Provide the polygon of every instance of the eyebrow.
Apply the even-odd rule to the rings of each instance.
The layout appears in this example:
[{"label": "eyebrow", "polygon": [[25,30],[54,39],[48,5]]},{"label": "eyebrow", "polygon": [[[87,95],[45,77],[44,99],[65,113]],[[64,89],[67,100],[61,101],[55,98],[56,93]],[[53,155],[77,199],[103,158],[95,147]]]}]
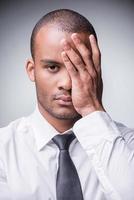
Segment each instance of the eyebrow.
[{"label": "eyebrow", "polygon": [[54,60],[48,59],[43,59],[39,61],[44,64],[50,64],[53,65],[51,64],[56,65],[61,65],[63,64]]}]

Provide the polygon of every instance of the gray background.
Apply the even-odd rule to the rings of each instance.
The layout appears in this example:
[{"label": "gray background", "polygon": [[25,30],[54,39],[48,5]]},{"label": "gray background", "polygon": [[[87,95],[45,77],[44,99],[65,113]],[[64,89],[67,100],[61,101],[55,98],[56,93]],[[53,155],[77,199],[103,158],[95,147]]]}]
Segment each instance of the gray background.
[{"label": "gray background", "polygon": [[33,27],[40,17],[51,10],[62,8],[68,8],[76,10],[86,16],[93,24],[98,34],[99,42],[102,54],[102,65],[104,84],[103,102],[106,109],[113,119],[126,124],[127,126],[134,127],[134,66],[133,62],[134,54],[134,7],[133,2],[129,0],[121,1],[108,1],[104,0],[98,1],[97,0],[91,1],[71,1],[67,0],[57,1],[40,1],[25,0],[21,1],[1,1],[0,6],[0,126],[5,126],[11,121],[16,119],[16,118],[30,114],[34,109],[36,103],[36,99],[34,87],[34,84],[29,81],[25,69],[26,60],[30,55],[29,44],[29,40],[31,33]]}]

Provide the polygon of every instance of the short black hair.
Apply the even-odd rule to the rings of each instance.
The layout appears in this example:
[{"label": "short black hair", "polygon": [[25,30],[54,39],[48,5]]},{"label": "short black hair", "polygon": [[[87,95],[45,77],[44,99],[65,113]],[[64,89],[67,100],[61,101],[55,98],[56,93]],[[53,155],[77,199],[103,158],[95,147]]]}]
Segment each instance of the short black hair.
[{"label": "short black hair", "polygon": [[59,30],[62,31],[70,33],[86,33],[93,34],[97,40],[97,36],[93,26],[86,18],[77,12],[73,10],[65,9],[59,9],[50,12],[43,16],[37,23],[34,28],[32,32],[30,44],[31,52],[32,57],[34,58],[35,44],[35,39],[37,34],[41,28],[45,25],[50,24],[54,24],[58,25]]}]

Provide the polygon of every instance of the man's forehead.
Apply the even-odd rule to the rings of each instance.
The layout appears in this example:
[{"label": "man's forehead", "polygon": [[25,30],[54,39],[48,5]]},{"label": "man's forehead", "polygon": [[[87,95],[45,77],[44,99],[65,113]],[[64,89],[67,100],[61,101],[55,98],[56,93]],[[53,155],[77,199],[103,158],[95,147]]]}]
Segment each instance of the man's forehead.
[{"label": "man's forehead", "polygon": [[[50,26],[48,27],[42,27],[38,33],[36,37],[35,46],[35,55],[39,58],[48,59],[52,59],[56,61],[60,61],[61,63],[61,53],[63,50],[63,46],[61,43],[62,39],[66,39],[74,50],[79,54],[79,53],[72,40],[71,41],[71,37],[72,33],[70,33],[63,31],[60,30],[56,27]],[[82,40],[85,44],[87,46],[90,48],[89,40],[88,38],[89,34],[87,33],[79,33],[79,35]]]},{"label": "man's forehead", "polygon": [[[63,30],[58,26],[54,24],[48,24],[50,25],[43,26],[39,31],[36,36],[36,41],[37,43],[41,43],[41,44],[45,42],[48,44],[52,45],[53,43],[53,45],[57,43],[59,43],[59,46],[62,39],[66,39],[69,43],[72,43],[71,36],[74,33],[69,33],[65,31],[61,31]],[[86,33],[79,33],[78,31],[79,36],[84,43],[87,43],[88,39],[88,35],[90,34]]]}]

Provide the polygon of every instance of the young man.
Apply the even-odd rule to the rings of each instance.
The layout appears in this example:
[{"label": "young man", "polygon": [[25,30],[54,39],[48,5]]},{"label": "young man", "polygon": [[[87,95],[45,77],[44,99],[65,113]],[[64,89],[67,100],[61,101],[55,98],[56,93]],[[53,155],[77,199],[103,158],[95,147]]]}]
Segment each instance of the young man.
[{"label": "young man", "polygon": [[[79,200],[134,200],[134,131],[112,120],[103,107],[102,102],[101,57],[94,28],[87,19],[78,13],[70,10],[60,9],[49,13],[41,18],[34,28],[31,38],[31,50],[32,58],[27,61],[26,70],[31,81],[35,82],[37,97],[37,106],[33,114],[28,117],[19,119],[11,123],[0,131],[0,200],[6,200],[10,199],[17,200]],[[66,142],[66,138],[71,138]]]}]

